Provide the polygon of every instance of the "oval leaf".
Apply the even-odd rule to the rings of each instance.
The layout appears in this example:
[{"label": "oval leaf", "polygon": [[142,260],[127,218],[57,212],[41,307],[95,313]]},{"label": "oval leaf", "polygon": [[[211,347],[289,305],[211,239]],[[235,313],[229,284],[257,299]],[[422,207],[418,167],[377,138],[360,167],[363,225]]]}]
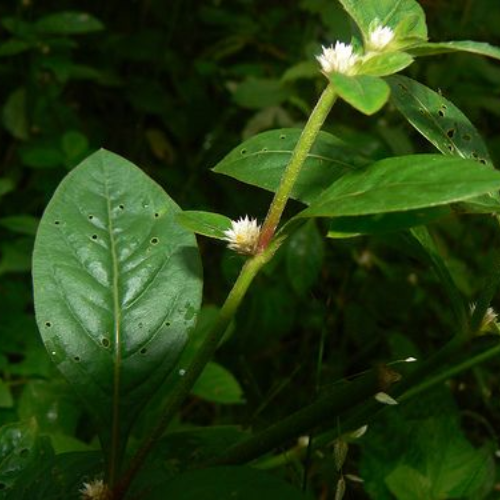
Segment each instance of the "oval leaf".
[{"label": "oval leaf", "polygon": [[380,110],[389,99],[390,89],[388,85],[385,81],[378,77],[365,75],[353,76],[349,76],[339,73],[331,73],[329,76],[330,80],[340,97],[356,109],[365,114],[370,115]]},{"label": "oval leaf", "polygon": [[[271,191],[276,190],[298,140],[303,130],[299,129],[279,129],[262,133],[253,137],[236,147],[213,168],[214,172],[224,174],[246,183]],[[367,164],[367,160],[339,139],[332,135],[324,132],[320,132],[307,158],[292,192],[292,197],[305,203],[309,203],[330,184],[346,173]]]},{"label": "oval leaf", "polygon": [[500,173],[488,166],[479,164],[475,161],[437,155],[412,155],[381,160],[360,171],[349,174],[338,180],[328,189],[307,209],[300,213],[298,217],[331,217],[364,215],[411,210],[442,205],[459,201],[500,189]]},{"label": "oval leaf", "polygon": [[456,155],[466,158],[475,159],[484,163],[492,164],[485,144],[475,127],[461,111],[451,102],[429,88],[409,78],[401,76],[392,76],[387,79],[391,87],[391,102],[411,124],[418,131],[426,138],[440,151],[446,155]]},{"label": "oval leaf", "polygon": [[386,26],[395,30],[399,25],[405,28],[397,30],[400,38],[414,38],[427,39],[427,30],[425,18],[425,14],[421,6],[414,0],[379,0],[375,1],[369,0],[340,0],[340,2],[359,27],[365,39],[369,36],[370,28],[374,20],[378,20],[382,26]]},{"label": "oval leaf", "polygon": [[409,66],[414,60],[412,56],[404,52],[383,52],[381,53],[375,53],[365,60],[359,70],[364,75],[376,76],[380,77],[390,75],[398,72]]},{"label": "oval leaf", "polygon": [[183,211],[178,214],[177,218],[180,224],[194,233],[217,239],[225,239],[224,232],[225,231],[231,228],[231,219],[223,215],[215,213],[199,211]]},{"label": "oval leaf", "polygon": [[222,366],[214,362],[210,362],[206,366],[193,388],[191,392],[196,396],[208,401],[223,404],[241,404],[245,402],[243,395],[243,391],[240,385],[232,373]]},{"label": "oval leaf", "polygon": [[41,220],[35,244],[33,263],[35,306],[37,321],[44,342],[54,362],[79,394],[98,423],[100,439],[107,454],[123,449],[129,429],[140,410],[174,366],[183,348],[199,307],[202,283],[199,256],[194,236],[175,222],[179,207],[158,185],[131,163],[112,153],[102,150],[90,156],[66,177],[56,191]]}]

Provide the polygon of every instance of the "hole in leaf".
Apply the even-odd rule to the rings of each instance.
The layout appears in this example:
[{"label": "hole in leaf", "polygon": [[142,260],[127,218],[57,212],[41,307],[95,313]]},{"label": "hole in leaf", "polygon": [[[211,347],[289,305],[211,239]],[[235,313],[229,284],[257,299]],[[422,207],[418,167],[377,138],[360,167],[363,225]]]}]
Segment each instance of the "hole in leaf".
[{"label": "hole in leaf", "polygon": [[448,149],[451,153],[452,152],[454,151],[454,147],[452,145],[448,145]]},{"label": "hole in leaf", "polygon": [[444,117],[445,113],[444,115],[444,111],[440,110],[438,110],[438,114],[440,117]]},{"label": "hole in leaf", "polygon": [[171,327],[171,322],[170,321],[166,321],[165,324],[165,326],[169,327],[170,325]]},{"label": "hole in leaf", "polygon": [[143,347],[140,351],[140,354],[144,354],[143,355],[147,353],[147,348]]},{"label": "hole in leaf", "polygon": [[82,359],[78,356],[74,356],[73,359],[75,362],[80,362],[81,360]]},{"label": "hole in leaf", "polygon": [[120,204],[119,207],[120,210],[124,210],[124,208],[125,208],[123,204]]},{"label": "hole in leaf", "polygon": [[49,328],[53,325],[52,324],[50,321],[46,321],[48,322],[45,322],[45,326],[48,328]]},{"label": "hole in leaf", "polygon": [[102,338],[101,341],[102,345],[106,348],[108,348],[110,345],[110,341],[106,338]]},{"label": "hole in leaf", "polygon": [[451,128],[453,129],[449,129],[446,133],[449,138],[453,138],[453,137],[455,133],[455,129]]},{"label": "hole in leaf", "polygon": [[60,225],[60,221],[59,220],[55,220],[54,223],[56,225]]},{"label": "hole in leaf", "polygon": [[93,220],[94,216],[92,215],[88,215],[88,219],[91,220]]},{"label": "hole in leaf", "polygon": [[479,156],[476,152],[472,152],[472,156],[474,159],[478,159],[479,157]]},{"label": "hole in leaf", "polygon": [[245,155],[247,153],[247,149],[243,149],[240,151],[241,155]]},{"label": "hole in leaf", "polygon": [[471,140],[471,136],[467,134],[463,134],[462,137],[462,139],[466,141],[470,141]]},{"label": "hole in leaf", "polygon": [[95,234],[94,234],[90,237],[94,240],[95,240],[99,237]]},{"label": "hole in leaf", "polygon": [[268,150],[267,146],[266,148],[265,146],[263,149],[262,147],[262,152],[267,152]]},{"label": "hole in leaf", "polygon": [[478,161],[482,164],[486,164],[487,163],[485,159],[481,159]]},{"label": "hole in leaf", "polygon": [[158,218],[159,217],[159,213],[156,212],[154,215],[155,218]]},{"label": "hole in leaf", "polygon": [[425,109],[423,108],[419,108],[419,112],[424,115],[425,113]]},{"label": "hole in leaf", "polygon": [[286,135],[285,134],[281,134],[280,136],[280,140],[285,140],[286,139]]},{"label": "hole in leaf", "polygon": [[19,455],[22,457],[27,457],[29,454],[29,450],[26,448],[24,448],[20,450]]},{"label": "hole in leaf", "polygon": [[151,237],[150,243],[154,245],[158,244],[159,240],[157,237],[153,237],[152,239]]}]

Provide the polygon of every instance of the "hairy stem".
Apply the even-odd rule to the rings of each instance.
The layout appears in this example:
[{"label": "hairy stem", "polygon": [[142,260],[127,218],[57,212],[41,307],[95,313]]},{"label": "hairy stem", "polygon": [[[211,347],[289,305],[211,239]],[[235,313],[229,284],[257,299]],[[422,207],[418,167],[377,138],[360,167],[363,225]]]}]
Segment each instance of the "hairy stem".
[{"label": "hairy stem", "polygon": [[321,95],[306,124],[293,152],[289,163],[281,179],[280,184],[276,192],[263,225],[258,246],[260,251],[264,250],[270,242],[274,235],[288,200],[304,163],[324,122],[336,100],[336,94],[333,87],[330,83]]}]

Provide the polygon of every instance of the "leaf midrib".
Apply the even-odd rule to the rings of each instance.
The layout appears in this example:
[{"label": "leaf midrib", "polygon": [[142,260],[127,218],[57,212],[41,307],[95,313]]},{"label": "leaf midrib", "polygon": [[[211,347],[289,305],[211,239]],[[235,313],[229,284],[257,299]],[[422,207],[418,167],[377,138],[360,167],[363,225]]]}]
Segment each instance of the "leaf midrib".
[{"label": "leaf midrib", "polygon": [[112,266],[112,286],[111,291],[113,299],[113,317],[114,321],[113,342],[114,367],[113,374],[113,393],[111,443],[111,450],[109,468],[109,478],[110,484],[114,484],[114,477],[117,465],[117,457],[119,446],[119,426],[120,418],[119,409],[120,387],[121,351],[121,311],[119,301],[118,280],[119,276],[118,269],[118,262],[112,217],[112,213],[111,200],[109,191],[107,174],[104,162],[101,163],[103,174],[107,211],[108,221],[108,228]]}]

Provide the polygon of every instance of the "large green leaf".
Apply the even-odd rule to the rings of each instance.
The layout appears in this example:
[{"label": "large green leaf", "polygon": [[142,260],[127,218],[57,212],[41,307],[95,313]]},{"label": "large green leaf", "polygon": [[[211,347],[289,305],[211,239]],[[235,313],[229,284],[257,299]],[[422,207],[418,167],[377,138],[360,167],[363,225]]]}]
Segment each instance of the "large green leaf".
[{"label": "large green leaf", "polygon": [[386,26],[395,29],[399,26],[399,30],[401,38],[408,38],[427,39],[427,30],[424,12],[419,4],[414,0],[339,0],[345,9],[354,20],[359,27],[365,38],[367,38],[373,21],[378,20],[382,26]]},{"label": "large green leaf", "polygon": [[483,42],[467,41],[449,41],[451,42],[429,43],[424,43],[413,46],[409,51],[412,54],[416,56],[425,56],[456,52],[465,52],[490,57],[496,59],[500,59],[500,48]]},{"label": "large green leaf", "polygon": [[257,498],[264,500],[286,499],[291,500],[305,500],[310,497],[278,478],[268,473],[242,466],[234,466],[232,467],[220,467],[191,471],[184,473],[156,488],[147,497],[151,500],[163,500],[167,497],[179,500],[233,500],[253,500]]},{"label": "large green leaf", "polygon": [[[246,183],[272,191],[276,190],[302,131],[298,129],[281,129],[265,132],[251,138],[234,149],[219,162],[214,168],[215,172],[224,174]],[[292,193],[292,198],[309,203],[322,191],[333,182],[346,173],[366,164],[367,160],[354,150],[333,135],[324,132],[320,132],[314,145],[308,155]]]},{"label": "large green leaf", "polygon": [[331,73],[329,76],[331,82],[340,97],[356,109],[365,114],[370,115],[380,110],[389,98],[390,92],[390,88],[384,80],[378,77],[366,75],[353,76],[349,76],[339,73]]},{"label": "large green leaf", "polygon": [[[425,86],[409,78],[400,76],[394,76],[387,79],[391,87],[391,102],[412,125],[441,152],[446,155],[455,156],[474,159],[485,164],[492,164],[486,145],[475,127],[463,113],[452,103],[439,94]],[[469,201],[463,205],[463,210],[488,213],[500,211],[500,196],[496,193],[491,193]]]},{"label": "large green leaf", "polygon": [[489,166],[478,164],[476,161],[438,155],[411,155],[381,160],[360,171],[345,175],[324,192],[311,206],[299,214],[299,217],[331,217],[364,215],[411,210],[442,205],[459,201],[496,190],[500,188],[500,173]]},{"label": "large green leaf", "polygon": [[115,154],[101,150],[86,159],[63,180],[46,209],[40,224],[35,244],[33,263],[34,288],[37,323],[50,356],[81,397],[98,424],[98,430],[105,452],[113,455],[124,447],[128,431],[141,408],[170,372],[183,348],[199,308],[202,282],[199,256],[194,236],[176,223],[178,207],[160,187],[132,164]]},{"label": "large green leaf", "polygon": [[411,124],[439,150],[445,155],[458,156],[465,158],[477,159],[483,163],[492,163],[485,144],[477,130],[465,115],[452,103],[441,95],[427,87],[409,78],[401,76],[391,76],[387,80],[391,87],[391,102]]}]

